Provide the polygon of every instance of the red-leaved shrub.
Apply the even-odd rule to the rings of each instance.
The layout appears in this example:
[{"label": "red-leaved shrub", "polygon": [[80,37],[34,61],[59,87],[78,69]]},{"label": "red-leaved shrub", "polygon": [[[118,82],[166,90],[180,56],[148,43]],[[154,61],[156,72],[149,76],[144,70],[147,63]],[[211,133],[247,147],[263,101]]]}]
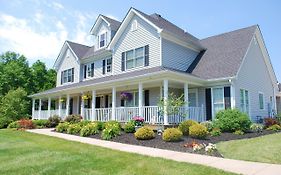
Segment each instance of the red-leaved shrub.
[{"label": "red-leaved shrub", "polygon": [[279,124],[278,120],[274,118],[264,118],[264,124],[266,128],[272,126],[276,124]]},{"label": "red-leaved shrub", "polygon": [[35,128],[35,126],[32,121],[33,120],[26,119],[22,119],[18,121],[18,123],[20,127],[18,128],[27,129],[31,129]]}]

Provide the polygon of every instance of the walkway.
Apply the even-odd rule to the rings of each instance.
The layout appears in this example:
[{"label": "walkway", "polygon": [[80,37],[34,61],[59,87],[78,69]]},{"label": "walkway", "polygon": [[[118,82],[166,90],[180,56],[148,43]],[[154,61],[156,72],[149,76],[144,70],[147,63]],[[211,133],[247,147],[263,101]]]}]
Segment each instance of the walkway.
[{"label": "walkway", "polygon": [[53,129],[35,129],[33,130],[28,130],[28,132],[52,136],[68,140],[80,142],[112,149],[122,151],[150,156],[159,157],[176,161],[199,164],[216,168],[231,172],[248,175],[276,175],[281,174],[281,165],[274,164],[260,163],[246,161],[236,160],[221,158],[188,153],[179,152],[148,147],[132,145],[102,140],[96,139],[65,134],[53,132],[50,131]]}]

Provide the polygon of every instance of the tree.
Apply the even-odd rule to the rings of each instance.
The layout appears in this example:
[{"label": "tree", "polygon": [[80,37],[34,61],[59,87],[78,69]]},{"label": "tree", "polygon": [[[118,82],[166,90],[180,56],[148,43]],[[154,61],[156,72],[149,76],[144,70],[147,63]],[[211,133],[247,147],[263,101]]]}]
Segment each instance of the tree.
[{"label": "tree", "polygon": [[22,118],[27,116],[29,108],[30,108],[30,100],[28,99],[26,91],[22,88],[19,88],[15,90],[11,90],[1,99],[0,106],[0,118],[9,119],[13,121],[18,120]]}]

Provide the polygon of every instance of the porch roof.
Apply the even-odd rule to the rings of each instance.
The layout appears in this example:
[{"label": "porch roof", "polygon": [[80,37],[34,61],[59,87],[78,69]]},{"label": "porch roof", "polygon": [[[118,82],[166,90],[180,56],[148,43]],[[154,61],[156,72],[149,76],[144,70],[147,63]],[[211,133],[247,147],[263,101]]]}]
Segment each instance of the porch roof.
[{"label": "porch roof", "polygon": [[[157,67],[149,68],[136,71],[128,72],[121,74],[105,76],[105,77],[91,79],[67,85],[59,86],[49,90],[34,94],[28,96],[34,98],[39,97],[37,98],[47,95],[55,93],[60,93],[73,90],[76,89],[81,89],[87,87],[91,87],[104,84],[105,83],[114,83],[122,81],[131,80],[138,80],[138,78],[144,78],[150,76],[157,75],[157,78],[168,78],[166,74],[162,74],[165,73],[171,73],[168,75],[172,75],[176,74],[180,76],[184,76],[186,79],[186,81],[192,81],[191,83],[203,85],[203,83],[207,80],[204,80],[193,75],[192,74],[181,71],[174,70],[169,68],[161,67],[163,66],[159,66]],[[180,82],[183,79],[179,79]],[[160,77],[163,76],[165,77]]]}]

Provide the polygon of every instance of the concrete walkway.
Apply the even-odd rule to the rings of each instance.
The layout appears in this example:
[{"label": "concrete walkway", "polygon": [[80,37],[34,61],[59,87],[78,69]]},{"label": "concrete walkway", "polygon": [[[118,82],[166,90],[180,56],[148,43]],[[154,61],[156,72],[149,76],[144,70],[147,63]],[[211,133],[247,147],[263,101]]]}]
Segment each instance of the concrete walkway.
[{"label": "concrete walkway", "polygon": [[190,163],[199,164],[216,168],[235,173],[249,175],[281,175],[281,165],[264,163],[259,163],[246,161],[236,160],[221,158],[188,153],[179,152],[148,147],[132,145],[102,140],[96,139],[65,134],[61,133],[51,132],[52,129],[36,129],[27,131],[29,132],[62,138],[62,139],[80,142],[112,149],[122,151],[150,156],[163,158],[172,160],[177,161]]}]

